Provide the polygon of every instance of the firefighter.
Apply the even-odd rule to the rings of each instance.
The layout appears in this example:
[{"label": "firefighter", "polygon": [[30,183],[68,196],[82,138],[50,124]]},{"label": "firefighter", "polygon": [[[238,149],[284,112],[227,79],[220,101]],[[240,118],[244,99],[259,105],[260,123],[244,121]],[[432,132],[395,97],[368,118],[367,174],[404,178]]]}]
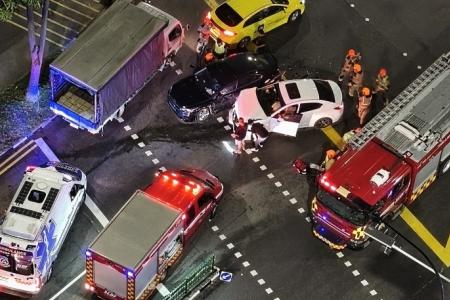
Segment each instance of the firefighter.
[{"label": "firefighter", "polygon": [[358,115],[361,128],[365,122],[365,120],[370,109],[372,98],[372,93],[369,87],[363,87],[361,90],[358,100]]},{"label": "firefighter", "polygon": [[361,128],[359,127],[354,129],[353,129],[347,132],[343,135],[343,141],[347,144],[353,137],[354,136],[360,132],[361,130]]},{"label": "firefighter", "polygon": [[364,76],[361,64],[357,63],[358,64],[354,64],[349,83],[348,84],[348,93],[349,97],[353,98],[356,92],[362,87],[363,81],[363,76]]},{"label": "firefighter", "polygon": [[390,83],[389,77],[385,68],[381,68],[379,71],[375,80],[375,88],[373,92],[373,94],[377,94],[383,98],[383,104],[386,105],[388,104],[388,100],[387,95],[386,95],[389,89]]},{"label": "firefighter", "polygon": [[321,165],[321,166],[325,171],[329,170],[334,163],[335,161],[336,155],[336,151],[332,149],[328,149],[325,154],[325,158]]},{"label": "firefighter", "polygon": [[214,46],[213,53],[216,59],[222,59],[225,57],[226,51],[225,43],[219,38],[216,39]]},{"label": "firefighter", "polygon": [[361,60],[361,56],[359,52],[357,52],[353,49],[349,49],[347,54],[345,58],[344,64],[341,69],[340,76],[339,74],[338,80],[341,82],[345,79],[349,77],[351,72],[354,65],[355,64],[360,62]]}]

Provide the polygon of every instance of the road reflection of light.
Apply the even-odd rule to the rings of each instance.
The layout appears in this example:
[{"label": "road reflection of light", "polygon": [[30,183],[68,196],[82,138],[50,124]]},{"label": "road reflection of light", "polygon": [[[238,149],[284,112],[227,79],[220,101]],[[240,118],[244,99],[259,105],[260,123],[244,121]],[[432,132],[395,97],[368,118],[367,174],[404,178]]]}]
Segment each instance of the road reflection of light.
[{"label": "road reflection of light", "polygon": [[230,146],[229,142],[225,141],[222,141],[223,145],[224,145],[226,150],[227,150],[231,153],[233,153],[234,149],[232,146]]}]

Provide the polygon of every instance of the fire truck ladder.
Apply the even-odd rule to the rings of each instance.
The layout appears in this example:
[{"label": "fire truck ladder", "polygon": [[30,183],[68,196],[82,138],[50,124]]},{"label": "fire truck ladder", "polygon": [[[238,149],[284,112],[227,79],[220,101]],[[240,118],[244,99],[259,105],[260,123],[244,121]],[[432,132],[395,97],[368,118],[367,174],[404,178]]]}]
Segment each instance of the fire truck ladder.
[{"label": "fire truck ladder", "polygon": [[450,52],[441,56],[416,79],[391,102],[370,121],[363,128],[360,133],[354,136],[349,142],[352,148],[357,149],[362,147],[373,137],[377,134],[380,129],[401,112],[404,107],[409,103],[420,93],[434,80],[444,71],[450,66]]}]

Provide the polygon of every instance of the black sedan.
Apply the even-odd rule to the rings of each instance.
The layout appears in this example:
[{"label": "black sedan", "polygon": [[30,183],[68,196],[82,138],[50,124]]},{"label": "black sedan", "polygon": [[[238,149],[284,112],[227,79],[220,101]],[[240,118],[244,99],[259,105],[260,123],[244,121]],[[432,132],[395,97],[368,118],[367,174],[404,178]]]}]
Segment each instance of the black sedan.
[{"label": "black sedan", "polygon": [[264,53],[256,55],[249,53],[238,53],[221,60],[213,63],[198,71],[192,75],[177,82],[170,88],[168,96],[168,103],[179,119],[185,122],[203,122],[218,112],[230,109],[235,101],[238,94],[242,89],[258,86],[261,86],[275,78],[279,73],[276,59],[271,53]]}]

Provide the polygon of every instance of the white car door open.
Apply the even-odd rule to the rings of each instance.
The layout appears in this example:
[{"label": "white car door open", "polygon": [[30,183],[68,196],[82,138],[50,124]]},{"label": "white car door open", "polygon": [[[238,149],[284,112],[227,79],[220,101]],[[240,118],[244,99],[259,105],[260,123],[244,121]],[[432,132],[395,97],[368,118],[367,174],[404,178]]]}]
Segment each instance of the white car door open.
[{"label": "white car door open", "polygon": [[281,134],[295,137],[296,136],[299,125],[299,123],[297,122],[287,121],[283,119],[280,116],[279,118],[271,117],[269,123],[270,131],[273,132],[279,133]]}]

